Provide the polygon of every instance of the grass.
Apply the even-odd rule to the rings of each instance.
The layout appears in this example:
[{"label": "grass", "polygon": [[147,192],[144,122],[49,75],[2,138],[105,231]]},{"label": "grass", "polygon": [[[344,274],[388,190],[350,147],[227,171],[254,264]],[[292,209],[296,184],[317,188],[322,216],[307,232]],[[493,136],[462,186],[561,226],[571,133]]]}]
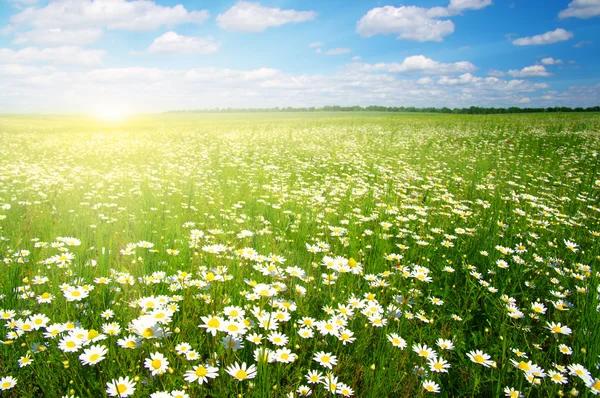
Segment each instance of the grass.
[{"label": "grass", "polygon": [[[139,116],[125,124],[106,124],[75,116],[0,116],[0,198],[0,306],[4,341],[0,348],[0,386],[7,397],[106,396],[108,383],[129,376],[135,396],[300,397],[304,385],[315,396],[344,395],[345,384],[359,397],[410,397],[430,395],[423,387],[431,380],[441,396],[501,396],[512,387],[524,396],[554,396],[578,391],[581,397],[599,392],[600,333],[598,329],[599,184],[600,116],[593,114],[456,116],[320,113],[316,114],[176,114]],[[248,325],[244,334],[230,334],[221,327],[214,337],[203,327],[212,315],[224,322],[231,307],[246,313],[235,326]],[[218,368],[218,376],[202,384],[186,381],[186,372],[208,365]],[[243,363],[257,366],[257,376],[240,382],[225,371],[229,366]],[[420,343],[451,365],[446,372],[436,372],[433,363],[413,349]],[[256,349],[289,349],[295,360],[285,364],[283,350],[272,363],[256,359]],[[105,359],[92,366],[82,364],[80,354],[96,345],[106,347]],[[145,360],[160,352],[169,365],[154,377]],[[338,359],[330,371],[312,358],[320,351]],[[319,371],[327,383],[308,384],[308,371]],[[290,340],[282,347],[268,340],[277,331]],[[181,343],[189,344],[198,358],[187,358],[180,348]],[[73,353],[59,347],[70,338],[78,344]],[[122,348],[117,341],[130,335],[135,348]],[[242,349],[227,348],[221,341],[229,335]],[[453,350],[435,345],[439,338],[452,343]],[[113,321],[121,328],[119,335],[109,335]],[[568,326],[562,334],[551,330],[557,323]],[[579,365],[591,374],[578,376],[573,365]],[[260,340],[257,345],[245,338],[254,333]],[[272,330],[261,327],[281,317]],[[32,358],[31,364],[21,367],[22,358]],[[337,383],[334,393],[325,387]]]}]

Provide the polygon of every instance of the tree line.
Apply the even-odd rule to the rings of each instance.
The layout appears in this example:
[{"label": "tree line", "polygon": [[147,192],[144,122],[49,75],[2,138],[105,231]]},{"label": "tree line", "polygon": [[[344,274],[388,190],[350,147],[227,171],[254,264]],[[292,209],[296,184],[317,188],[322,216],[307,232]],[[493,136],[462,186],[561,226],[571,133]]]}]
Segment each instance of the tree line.
[{"label": "tree line", "polygon": [[491,108],[473,106],[466,108],[452,108],[445,107],[441,108],[429,107],[420,108],[414,107],[404,107],[368,106],[364,107],[358,106],[336,106],[310,107],[285,107],[263,108],[222,108],[195,110],[181,110],[171,111],[167,113],[206,113],[210,112],[227,113],[234,113],[241,112],[248,113],[271,112],[375,112],[408,113],[429,113],[452,114],[499,114],[522,113],[560,113],[583,112],[600,112],[600,106],[588,107],[587,108],[579,107],[574,108],[568,107],[555,107],[539,108],[529,107],[525,108],[515,107],[503,108],[489,107]]}]

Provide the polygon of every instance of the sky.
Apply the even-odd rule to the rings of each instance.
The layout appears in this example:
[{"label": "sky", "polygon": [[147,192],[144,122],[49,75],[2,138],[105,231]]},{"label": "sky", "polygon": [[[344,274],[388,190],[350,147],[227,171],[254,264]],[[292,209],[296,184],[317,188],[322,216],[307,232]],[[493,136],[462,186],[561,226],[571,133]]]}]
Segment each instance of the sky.
[{"label": "sky", "polygon": [[324,106],[329,105],[375,105],[428,107],[509,106],[532,107],[600,105],[600,0],[415,0],[395,1],[347,0],[271,0],[249,1],[209,0],[0,0],[0,113],[91,113],[101,110],[136,113],[191,109]]}]

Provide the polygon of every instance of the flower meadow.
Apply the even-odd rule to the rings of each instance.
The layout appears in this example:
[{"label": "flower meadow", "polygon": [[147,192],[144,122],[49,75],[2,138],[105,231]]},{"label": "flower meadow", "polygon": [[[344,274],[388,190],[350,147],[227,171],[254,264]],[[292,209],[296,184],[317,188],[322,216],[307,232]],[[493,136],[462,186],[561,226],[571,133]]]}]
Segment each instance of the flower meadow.
[{"label": "flower meadow", "polygon": [[304,114],[161,115],[140,117],[123,124],[103,124],[79,117],[0,117],[0,396],[5,397],[350,397],[497,397],[594,396],[600,394],[600,307],[599,298],[600,222],[600,117],[594,114],[560,115],[451,116],[316,113]]}]

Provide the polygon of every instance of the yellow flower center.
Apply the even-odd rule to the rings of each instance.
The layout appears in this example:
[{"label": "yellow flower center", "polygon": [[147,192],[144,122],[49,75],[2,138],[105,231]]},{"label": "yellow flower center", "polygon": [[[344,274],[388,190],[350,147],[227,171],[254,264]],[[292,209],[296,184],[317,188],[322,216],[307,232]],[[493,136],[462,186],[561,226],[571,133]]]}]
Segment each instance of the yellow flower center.
[{"label": "yellow flower center", "polygon": [[480,363],[486,362],[485,361],[485,360],[483,356],[481,355],[477,355],[475,356],[474,357],[474,361]]},{"label": "yellow flower center", "polygon": [[235,377],[238,379],[243,380],[241,379],[246,379],[248,375],[247,374],[243,369],[240,369],[236,372]]},{"label": "yellow flower center", "polygon": [[561,328],[558,326],[556,325],[552,327],[552,331],[556,333],[560,333],[561,332]]},{"label": "yellow flower center", "polygon": [[162,366],[162,362],[160,360],[156,359],[154,359],[151,363],[151,364],[154,369],[158,369]]},{"label": "yellow flower center", "polygon": [[93,362],[97,360],[98,360],[99,356],[100,358],[99,354],[95,353],[96,354],[92,354],[89,359],[91,361],[89,362]]},{"label": "yellow flower center", "polygon": [[127,346],[125,347],[132,348],[136,347],[136,345],[135,341],[134,341],[131,340],[127,341],[125,345]]},{"label": "yellow flower center", "polygon": [[69,348],[73,348],[77,345],[72,341],[68,341],[66,344],[67,347]]},{"label": "yellow flower center", "polygon": [[213,318],[206,324],[211,328],[218,328],[220,325],[219,319]]},{"label": "yellow flower center", "polygon": [[322,362],[329,363],[330,361],[330,357],[328,356],[322,356],[321,359]]},{"label": "yellow flower center", "polygon": [[2,384],[2,388],[5,389],[9,388],[11,385],[11,383],[9,382],[5,382]]},{"label": "yellow flower center", "polygon": [[202,366],[200,366],[196,369],[195,374],[199,377],[204,377],[208,372],[206,368]]},{"label": "yellow flower center", "polygon": [[530,370],[530,366],[526,362],[522,361],[518,364],[518,368],[525,371],[529,371]]},{"label": "yellow flower center", "polygon": [[147,328],[143,331],[142,336],[147,338],[152,337],[154,336],[154,332],[151,328]]},{"label": "yellow flower center", "polygon": [[124,384],[119,384],[117,387],[117,392],[118,390],[119,394],[121,394],[127,391],[127,386]]}]

